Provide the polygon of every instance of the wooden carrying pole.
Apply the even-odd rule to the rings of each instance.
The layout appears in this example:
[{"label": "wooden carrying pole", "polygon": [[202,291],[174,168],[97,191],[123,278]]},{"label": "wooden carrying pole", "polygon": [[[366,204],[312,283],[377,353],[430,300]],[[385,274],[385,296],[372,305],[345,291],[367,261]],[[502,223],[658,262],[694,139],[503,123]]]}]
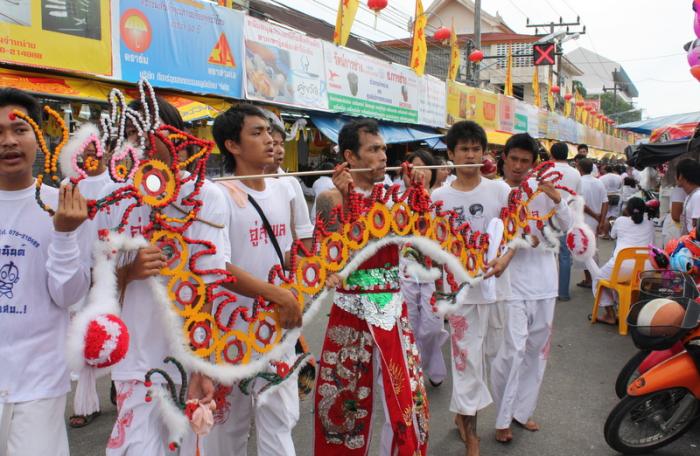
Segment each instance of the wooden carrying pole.
[{"label": "wooden carrying pole", "polygon": [[[263,174],[240,176],[235,175],[215,178],[210,180],[217,181],[241,180],[278,177],[282,176],[287,177],[315,176],[318,175],[330,175],[334,173],[334,170],[318,170],[314,171],[309,171],[293,172],[282,174]],[[417,166],[410,167],[412,170],[429,169],[454,168],[471,168],[484,166],[481,164],[471,164],[451,165],[447,164],[445,165]],[[355,169],[347,169],[351,172],[370,172],[375,170],[371,168],[359,168]],[[399,166],[385,168],[385,171],[394,171],[404,169],[403,167]]]}]

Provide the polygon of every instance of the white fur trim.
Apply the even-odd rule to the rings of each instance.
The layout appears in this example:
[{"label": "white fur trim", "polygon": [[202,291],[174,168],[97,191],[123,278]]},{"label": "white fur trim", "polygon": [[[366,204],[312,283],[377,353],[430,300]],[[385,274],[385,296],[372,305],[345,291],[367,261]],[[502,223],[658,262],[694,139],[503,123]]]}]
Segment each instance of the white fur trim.
[{"label": "white fur trim", "polygon": [[74,133],[59,155],[59,164],[62,174],[66,177],[73,178],[79,176],[79,172],[74,168],[73,163],[74,158],[89,140],[94,140],[98,149],[98,156],[101,156],[102,148],[100,134],[97,126],[91,123],[85,123]]},{"label": "white fur trim", "polygon": [[437,268],[433,267],[429,269],[425,268],[424,266],[417,262],[409,262],[405,267],[405,274],[412,278],[419,280],[417,281],[428,282],[438,280],[441,276],[441,271]]},{"label": "white fur trim", "polygon": [[152,398],[156,401],[159,412],[168,431],[168,443],[173,442],[180,446],[185,436],[190,430],[190,425],[187,416],[172,402],[172,398],[164,387],[154,386],[151,390],[152,394]]},{"label": "white fur trim", "polygon": [[[85,342],[85,337],[89,323],[94,319],[103,314],[109,314],[120,315],[120,307],[118,297],[116,267],[117,252],[120,250],[131,251],[148,245],[144,238],[132,238],[124,234],[111,233],[108,241],[96,241],[93,252],[93,285],[88,294],[85,305],[74,317],[71,322],[67,338],[67,360],[70,368],[79,372],[85,364],[84,354]],[[109,369],[101,369],[100,374],[106,373]]]}]

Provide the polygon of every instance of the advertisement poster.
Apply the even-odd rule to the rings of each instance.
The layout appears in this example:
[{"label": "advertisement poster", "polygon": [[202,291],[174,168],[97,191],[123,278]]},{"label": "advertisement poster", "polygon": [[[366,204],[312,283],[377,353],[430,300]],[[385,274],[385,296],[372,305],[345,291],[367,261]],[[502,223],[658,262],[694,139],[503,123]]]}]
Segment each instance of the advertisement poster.
[{"label": "advertisement poster", "polygon": [[498,103],[499,105],[498,94],[477,89],[473,89],[473,95],[476,99],[476,117],[473,119],[484,128],[488,130],[497,130],[499,121],[498,114]]},{"label": "advertisement poster", "polygon": [[529,125],[528,111],[527,104],[519,100],[515,100],[514,107],[513,133],[525,133],[529,131],[528,125]]},{"label": "advertisement poster", "polygon": [[419,124],[428,126],[441,127],[445,127],[446,111],[446,87],[444,81],[429,75],[425,75],[418,80],[421,87],[419,91]]},{"label": "advertisement poster", "polygon": [[408,123],[418,123],[418,78],[411,69],[381,61],[330,43],[323,42],[326,76],[328,91],[328,107],[331,111],[375,117],[380,119]]},{"label": "advertisement poster", "polygon": [[246,98],[301,107],[310,107],[325,111],[328,107],[328,96],[325,85],[322,41],[288,29],[247,16],[245,34],[245,84]]},{"label": "advertisement poster", "polygon": [[514,132],[515,112],[515,105],[516,99],[500,94],[498,95],[499,103],[499,130],[509,132]]},{"label": "advertisement poster", "polygon": [[547,138],[547,132],[549,121],[549,112],[543,109],[539,109],[538,112],[537,135],[533,137],[540,138]]},{"label": "advertisement poster", "polygon": [[48,68],[109,76],[113,75],[112,62],[112,52],[110,0],[1,0],[0,5],[0,62]]},{"label": "advertisement poster", "polygon": [[180,2],[120,0],[119,21],[121,79],[134,83],[144,76],[156,87],[172,88],[190,92],[216,94],[237,98],[241,98],[242,84],[243,25],[244,15],[234,10],[192,0]]}]

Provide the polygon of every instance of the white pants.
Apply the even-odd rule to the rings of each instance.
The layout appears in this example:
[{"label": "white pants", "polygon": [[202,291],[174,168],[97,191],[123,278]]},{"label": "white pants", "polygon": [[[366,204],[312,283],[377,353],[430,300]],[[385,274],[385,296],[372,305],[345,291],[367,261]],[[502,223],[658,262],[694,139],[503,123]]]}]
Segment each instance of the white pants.
[{"label": "white pants", "polygon": [[402,293],[407,305],[409,319],[421,357],[424,374],[435,383],[440,383],[446,378],[447,370],[442,351],[442,347],[449,338],[448,332],[444,329],[444,319],[431,310],[430,300],[435,290],[435,283],[420,283],[410,280],[401,279],[401,286]]},{"label": "white pants", "polygon": [[550,349],[553,316],[556,298],[536,300],[512,300],[507,302],[505,309],[506,321],[504,333],[504,342],[494,362],[492,369],[492,390],[497,409],[496,429],[504,429],[510,427],[512,420],[524,423],[534,414]]},{"label": "white pants", "polygon": [[265,392],[262,400],[255,400],[253,396],[243,394],[236,384],[226,398],[226,412],[222,417],[222,422],[217,422],[211,432],[205,439],[206,454],[213,456],[224,455],[246,456],[250,434],[251,420],[254,419],[257,438],[257,456],[295,456],[295,450],[291,433],[299,418],[299,399],[296,375],[293,375],[275,388]]},{"label": "white pants", "polygon": [[501,309],[498,304],[462,304],[449,316],[449,323],[451,335],[451,362],[453,381],[452,395],[450,405],[450,411],[458,414],[472,416],[492,403],[492,397],[489,391],[487,377],[491,358],[498,350],[503,327]]},{"label": "white pants", "polygon": [[[601,279],[610,280],[616,260],[616,256],[612,256],[598,271],[592,271],[592,291],[595,297],[598,283]],[[599,303],[599,307],[608,307],[614,305],[616,297],[616,292],[607,288],[602,289]],[[621,266],[618,276],[618,280],[623,282],[630,280],[634,267],[634,261],[624,261]],[[646,263],[645,269],[651,269],[651,265],[648,260]]]},{"label": "white pants", "polygon": [[[135,380],[123,381],[115,380],[117,408],[118,413],[116,421],[107,444],[106,456],[140,456],[144,455],[155,456],[191,455],[196,453],[196,436],[192,431],[188,432],[179,448],[181,453],[169,451],[168,431],[155,398],[152,402],[146,402],[145,398],[148,390],[142,381]],[[163,384],[154,383],[152,389],[158,387],[166,388]]]},{"label": "white pants", "polygon": [[65,421],[66,394],[61,397],[17,403],[0,403],[0,456],[36,456],[40,455],[63,456],[69,456],[69,449]]}]

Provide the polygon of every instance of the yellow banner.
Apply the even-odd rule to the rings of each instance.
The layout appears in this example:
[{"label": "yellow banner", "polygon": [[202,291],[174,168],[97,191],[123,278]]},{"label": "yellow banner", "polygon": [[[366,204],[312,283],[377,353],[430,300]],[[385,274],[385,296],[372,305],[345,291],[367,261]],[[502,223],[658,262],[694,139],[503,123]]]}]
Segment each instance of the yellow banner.
[{"label": "yellow banner", "polygon": [[512,68],[513,64],[512,51],[512,47],[513,46],[509,45],[507,53],[506,70],[506,74],[504,91],[504,95],[513,97],[513,91]]},{"label": "yellow banner", "polygon": [[410,61],[410,65],[414,70],[418,76],[422,76],[424,73],[427,55],[427,47],[425,33],[425,29],[427,22],[427,17],[424,13],[423,6],[421,0],[416,0],[415,14],[415,18],[413,30],[412,49]]},{"label": "yellow banner", "polygon": [[333,37],[333,43],[339,45],[345,46],[347,42],[357,12],[359,8],[359,0],[339,0],[339,4],[338,9],[335,29]]},{"label": "yellow banner", "polygon": [[450,40],[450,64],[447,79],[451,81],[455,81],[460,65],[460,55],[458,42],[457,35],[454,28],[454,18],[452,24]]},{"label": "yellow banner", "polygon": [[532,81],[532,85],[534,101],[534,105],[537,107],[541,107],[541,99],[539,79],[539,67],[535,65],[533,75]]},{"label": "yellow banner", "polygon": [[112,38],[110,6],[110,0],[74,1],[50,1],[24,0],[19,2],[3,2],[0,24],[0,62],[102,75],[112,76]]},{"label": "yellow banner", "polygon": [[498,95],[494,93],[481,90],[451,81],[448,81],[448,87],[447,106],[448,120],[448,124],[453,124],[458,121],[465,120],[471,120],[476,122],[486,129],[495,130],[499,130],[498,111]]}]

